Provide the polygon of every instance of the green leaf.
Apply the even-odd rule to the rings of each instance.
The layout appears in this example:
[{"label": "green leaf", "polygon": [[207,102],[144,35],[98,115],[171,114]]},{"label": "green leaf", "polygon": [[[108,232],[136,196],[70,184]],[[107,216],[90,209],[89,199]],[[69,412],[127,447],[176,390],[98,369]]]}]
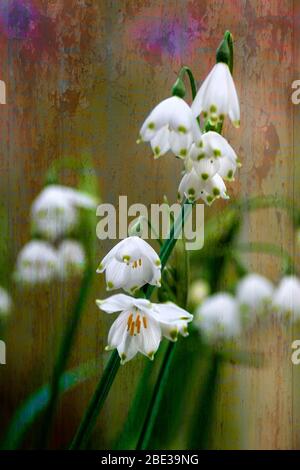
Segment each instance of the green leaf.
[{"label": "green leaf", "polygon": [[[50,395],[50,387],[48,383],[36,391],[23,402],[15,412],[12,419],[4,439],[1,444],[1,449],[12,450],[19,448],[21,444],[26,432],[33,423],[37,417],[46,407],[48,403]],[[68,391],[95,375],[99,369],[99,365],[94,363],[94,361],[90,361],[70,370],[66,371],[62,376],[60,382],[60,394]]]}]

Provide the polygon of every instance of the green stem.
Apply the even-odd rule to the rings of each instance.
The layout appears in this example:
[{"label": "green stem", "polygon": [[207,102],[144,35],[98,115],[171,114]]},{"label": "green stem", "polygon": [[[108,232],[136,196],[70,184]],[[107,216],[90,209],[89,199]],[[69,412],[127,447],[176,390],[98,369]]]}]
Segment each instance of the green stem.
[{"label": "green stem", "polygon": [[152,395],[150,403],[148,409],[147,413],[136,448],[136,450],[146,450],[150,441],[152,433],[156,420],[159,411],[160,405],[168,378],[171,364],[175,349],[175,343],[170,342],[168,345],[167,350],[164,356],[163,360],[155,386]]},{"label": "green stem", "polygon": [[195,98],[197,93],[197,89],[195,80],[193,74],[191,70],[188,66],[183,66],[180,71],[179,73],[179,77],[182,79],[185,74],[187,74],[189,78],[190,82],[192,97],[194,101]]},{"label": "green stem", "polygon": [[[92,432],[99,414],[104,404],[114,380],[120,365],[120,361],[117,351],[114,351],[111,355],[108,363],[98,384],[77,431],[70,445],[70,449],[79,449],[84,447],[88,440]],[[164,243],[160,251],[160,256],[162,268],[164,268],[180,234],[185,221],[189,214],[192,208],[192,204],[184,200],[182,204],[182,210],[172,226],[168,237]],[[148,285],[145,296],[149,300],[155,288],[155,286]]]},{"label": "green stem", "polygon": [[47,443],[59,395],[59,383],[67,363],[75,336],[77,331],[81,316],[92,280],[93,274],[92,267],[88,266],[85,272],[82,282],[77,302],[76,303],[72,314],[69,320],[62,342],[54,369],[52,379],[50,386],[50,390],[49,401],[43,418],[39,441],[39,448],[44,448]]}]

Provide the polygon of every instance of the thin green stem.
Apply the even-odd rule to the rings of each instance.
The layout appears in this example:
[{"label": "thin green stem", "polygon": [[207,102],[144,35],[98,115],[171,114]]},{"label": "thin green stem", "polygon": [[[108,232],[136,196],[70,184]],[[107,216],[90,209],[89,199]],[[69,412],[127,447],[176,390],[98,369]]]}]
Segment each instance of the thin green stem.
[{"label": "thin green stem", "polygon": [[171,364],[175,349],[175,343],[170,342],[165,353],[158,377],[154,387],[150,403],[148,409],[147,413],[136,448],[138,450],[146,450],[148,447],[156,420],[159,411],[160,405],[165,388],[168,378]]},{"label": "thin green stem", "polygon": [[79,295],[72,314],[69,320],[61,345],[56,363],[54,369],[52,379],[50,386],[50,394],[48,404],[43,418],[38,447],[43,449],[47,444],[49,435],[59,395],[59,383],[67,363],[75,336],[77,331],[81,316],[92,280],[93,272],[92,268],[88,266],[83,277]]},{"label": "thin green stem", "polygon": [[179,77],[182,79],[185,74],[187,74],[189,78],[191,89],[192,96],[193,100],[195,99],[197,92],[196,82],[192,72],[191,69],[187,66],[183,66],[180,71],[179,73]]},{"label": "thin green stem", "polygon": [[[70,445],[70,449],[79,449],[84,447],[88,441],[96,422],[98,416],[104,404],[114,380],[120,365],[120,361],[117,351],[114,351],[111,355],[108,363],[98,384],[77,431]],[[190,213],[193,204],[188,202],[185,199],[182,204],[182,208],[178,217],[175,221],[170,230],[169,236],[166,240],[161,248],[160,253],[161,264],[163,269],[167,262],[183,228],[184,222]],[[149,300],[155,287],[149,285],[146,291],[145,297]]]}]

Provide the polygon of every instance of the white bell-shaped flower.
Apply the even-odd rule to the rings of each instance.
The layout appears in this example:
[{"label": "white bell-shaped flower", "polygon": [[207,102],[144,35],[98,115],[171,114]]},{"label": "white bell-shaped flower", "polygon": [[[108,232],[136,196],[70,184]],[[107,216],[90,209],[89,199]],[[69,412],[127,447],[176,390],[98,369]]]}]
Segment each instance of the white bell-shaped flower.
[{"label": "white bell-shaped flower", "polygon": [[239,127],[240,123],[240,111],[239,102],[234,82],[231,74],[228,65],[222,62],[219,62],[214,66],[209,74],[206,78],[198,91],[191,107],[193,113],[195,117],[199,116],[202,112],[205,119],[209,119],[213,125],[223,121],[227,114],[235,127]]},{"label": "white bell-shaped flower", "polygon": [[192,320],[193,316],[186,311],[172,303],[164,304],[153,304],[149,301],[145,299],[138,299],[122,294],[116,294],[102,301],[98,299],[96,302],[99,308],[106,313],[119,313],[119,315],[111,327],[109,333],[107,350],[117,349],[122,363],[123,364],[131,359],[139,352],[152,359],[159,346],[161,340],[163,336],[173,341],[177,339],[178,332],[185,336],[187,333],[187,324]]},{"label": "white bell-shaped flower", "polygon": [[86,257],[84,249],[81,243],[74,240],[65,240],[58,246],[59,275],[63,278],[67,278],[80,275],[84,270],[86,266]]},{"label": "white bell-shaped flower", "polygon": [[255,273],[252,273],[247,275],[238,283],[236,291],[236,296],[239,303],[240,307],[245,314],[247,314],[248,320],[250,320],[250,313],[253,317],[261,311],[271,302],[274,289],[273,283],[263,276]]},{"label": "white bell-shaped flower", "polygon": [[295,276],[290,275],[283,278],[275,291],[273,299],[273,303],[275,307],[279,312],[281,314],[290,317],[291,315],[296,322],[300,317],[300,280]]},{"label": "white bell-shaped flower", "polygon": [[194,168],[197,173],[204,181],[213,176],[217,173],[226,180],[232,181],[236,170],[239,165],[239,161],[235,152],[226,139],[216,132],[210,131],[204,134],[203,134],[199,145],[193,144],[189,150],[188,157],[192,162]]},{"label": "white bell-shaped flower", "polygon": [[4,319],[10,315],[12,308],[12,301],[11,297],[8,293],[4,288],[0,287],[0,319]]},{"label": "white bell-shaped flower", "polygon": [[47,242],[39,240],[32,240],[24,246],[18,255],[16,267],[15,277],[17,281],[23,284],[32,284],[32,285],[51,282],[56,277],[58,268],[58,256],[56,250]]},{"label": "white bell-shaped flower", "polygon": [[106,282],[107,290],[117,289],[121,288],[129,292],[133,292],[144,285],[148,284],[160,286],[161,276],[161,262],[159,257],[153,248],[144,240],[136,236],[131,236],[119,242],[115,247],[114,246],[103,259],[98,267],[97,272],[101,273],[105,271],[106,277]]},{"label": "white bell-shaped flower", "polygon": [[88,209],[92,209],[96,208],[97,203],[95,199],[91,196],[73,188],[57,185],[50,185],[44,188],[32,204],[31,215],[34,229],[36,233],[52,241],[70,233],[75,228],[79,218],[78,208]]},{"label": "white bell-shaped flower", "polygon": [[180,183],[178,190],[178,200],[181,202],[184,196],[190,201],[193,202],[201,198],[207,205],[211,205],[214,200],[218,198],[229,199],[226,189],[226,187],[220,175],[216,174],[212,177],[207,180],[200,179],[194,168],[190,172],[186,172],[183,177]]},{"label": "white bell-shaped flower", "polygon": [[204,300],[202,304],[198,309],[195,316],[195,324],[208,340],[213,341],[230,339],[239,335],[241,328],[238,305],[234,297],[227,293],[220,292],[211,296]]},{"label": "white bell-shaped flower", "polygon": [[191,109],[183,99],[176,96],[173,96],[164,100],[157,105],[148,116],[141,127],[139,140],[148,142],[149,140],[155,157],[158,158],[170,150],[177,156],[185,158],[192,143],[200,143],[201,135],[200,128],[197,121],[193,115]]}]

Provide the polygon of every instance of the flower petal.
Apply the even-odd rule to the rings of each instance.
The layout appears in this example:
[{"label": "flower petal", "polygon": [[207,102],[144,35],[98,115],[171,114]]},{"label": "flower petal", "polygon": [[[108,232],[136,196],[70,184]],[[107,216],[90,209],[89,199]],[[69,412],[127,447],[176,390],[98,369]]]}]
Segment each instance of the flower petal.
[{"label": "flower petal", "polygon": [[142,328],[140,334],[136,337],[138,341],[138,350],[143,354],[152,359],[154,358],[154,355],[158,348],[162,337],[161,333],[161,329],[159,323],[153,318],[147,315],[147,328]]},{"label": "flower petal", "polygon": [[130,309],[134,304],[134,298],[124,294],[116,294],[103,300],[101,300],[97,299],[96,302],[97,306],[103,311],[110,314],[113,313],[119,312]]},{"label": "flower petal", "polygon": [[159,129],[151,140],[150,142],[155,158],[158,158],[163,155],[170,149],[169,138],[170,130],[169,132],[168,126],[165,126],[160,129]]}]

